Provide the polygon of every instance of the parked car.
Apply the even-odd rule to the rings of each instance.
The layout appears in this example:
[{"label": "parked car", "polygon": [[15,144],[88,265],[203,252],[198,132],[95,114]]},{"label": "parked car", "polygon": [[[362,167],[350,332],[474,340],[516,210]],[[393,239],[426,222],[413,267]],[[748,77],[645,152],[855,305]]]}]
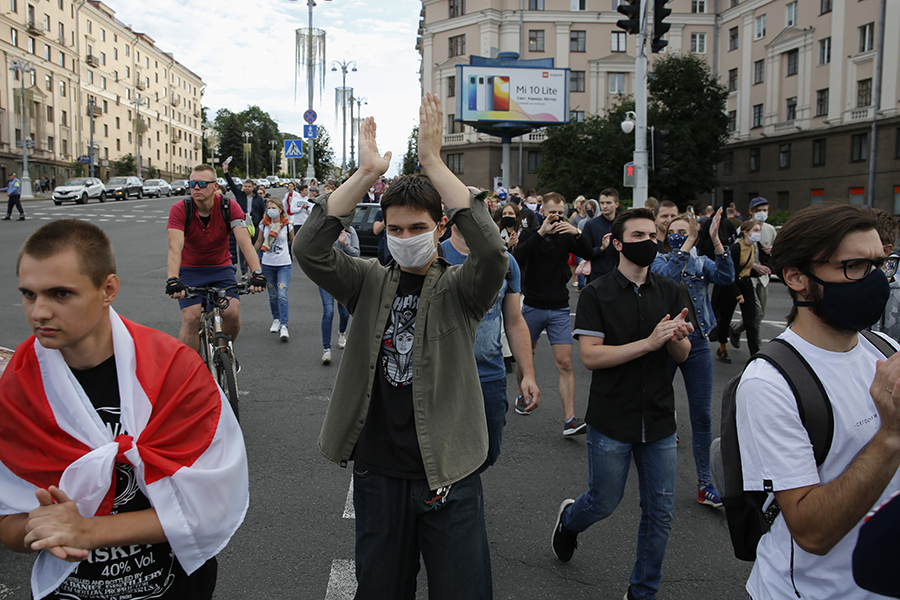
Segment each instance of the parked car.
[{"label": "parked car", "polygon": [[169,183],[162,179],[151,179],[144,182],[143,187],[143,193],[148,196],[160,197],[165,196],[171,196],[172,191]]},{"label": "parked car", "polygon": [[143,196],[142,182],[138,177],[133,176],[112,177],[105,185],[107,196],[116,200],[125,199],[132,195],[140,200]]},{"label": "parked car", "polygon": [[279,187],[281,186],[280,179],[276,176],[272,175],[274,176],[269,176],[266,178],[268,183],[267,182],[268,187],[272,188]]},{"label": "parked car", "polygon": [[97,198],[101,202],[105,202],[106,198],[106,189],[102,181],[98,178],[86,177],[73,178],[58,186],[53,190],[52,195],[53,202],[57,205],[59,205],[66,201],[73,201],[79,204],[85,204],[92,198]]},{"label": "parked car", "polygon": [[362,254],[376,255],[378,248],[378,236],[374,234],[373,229],[376,214],[380,209],[380,203],[359,203],[356,207],[356,212],[351,224],[354,228],[358,236],[360,244],[360,250]]},{"label": "parked car", "polygon": [[189,190],[187,180],[173,180],[170,184],[172,191],[172,195],[184,195],[188,194]]},{"label": "parked car", "polygon": [[224,191],[228,190],[227,182],[224,178],[220,177],[218,178],[217,179],[217,183],[220,189]]}]

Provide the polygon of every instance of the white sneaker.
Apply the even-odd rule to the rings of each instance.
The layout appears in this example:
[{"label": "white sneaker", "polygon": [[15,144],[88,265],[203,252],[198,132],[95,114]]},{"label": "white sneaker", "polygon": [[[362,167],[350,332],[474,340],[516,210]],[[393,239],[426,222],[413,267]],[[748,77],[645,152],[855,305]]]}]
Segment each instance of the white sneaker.
[{"label": "white sneaker", "polygon": [[281,326],[280,327],[280,322],[278,319],[274,319],[269,331],[271,332],[269,333],[278,333]]},{"label": "white sneaker", "polygon": [[288,328],[286,325],[284,325],[280,327],[280,339],[283,341],[288,341],[289,337]]},{"label": "white sneaker", "polygon": [[323,365],[327,365],[331,363],[332,357],[332,353],[330,349],[325,349],[323,353],[322,358],[321,360]]},{"label": "white sneaker", "polygon": [[338,347],[339,349],[343,349],[345,347],[346,343],[346,334],[344,333],[339,333],[338,343]]}]

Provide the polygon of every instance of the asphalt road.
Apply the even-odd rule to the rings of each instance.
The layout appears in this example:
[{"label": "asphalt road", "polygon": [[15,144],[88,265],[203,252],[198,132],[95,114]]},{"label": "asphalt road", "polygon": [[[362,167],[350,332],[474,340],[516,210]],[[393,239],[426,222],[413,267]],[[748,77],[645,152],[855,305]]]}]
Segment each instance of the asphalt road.
[{"label": "asphalt road", "polygon": [[[352,473],[322,458],[315,443],[340,360],[335,322],[333,343],[336,361],[330,366],[321,365],[321,305],[316,288],[295,265],[290,289],[291,341],[283,343],[267,331],[271,321],[266,294],[242,299],[243,330],[235,349],[241,363],[241,418],[250,464],[251,505],[244,524],[220,556],[217,598],[300,598],[337,600],[352,597],[353,511],[347,497]],[[550,552],[550,535],[559,502],[587,490],[587,464],[584,438],[563,439],[556,371],[546,338],[537,345],[536,365],[543,401],[535,414],[523,418],[510,409],[501,458],[483,477],[495,597],[521,600],[622,598],[633,563],[640,510],[634,469],[618,511],[580,536],[578,549],[571,563],[559,563]],[[114,243],[122,286],[114,307],[124,316],[175,335],[181,321],[176,303],[164,296],[166,248],[165,222],[169,207],[177,198],[54,206],[48,199],[26,203],[27,222],[0,222],[0,280],[8,282],[0,288],[0,345],[14,347],[30,334],[23,317],[15,274],[15,254],[27,235],[48,219],[71,217],[93,221],[105,229]],[[688,410],[680,374],[675,382],[680,438],[675,518],[663,570],[660,598],[747,598],[743,587],[751,566],[733,558],[723,511],[697,504]],[[0,599],[29,598],[28,583],[32,558],[0,549]],[[768,339],[780,333],[789,302],[781,284],[773,284],[763,338]],[[730,350],[735,364],[716,363],[713,422],[717,433],[721,390],[748,357],[745,343],[741,350]],[[576,410],[584,414],[590,373],[580,364],[577,341],[572,348],[576,377]],[[424,569],[420,575],[419,598],[427,598]],[[578,294],[572,288],[571,305],[575,308]],[[510,377],[510,397],[516,381]]]}]

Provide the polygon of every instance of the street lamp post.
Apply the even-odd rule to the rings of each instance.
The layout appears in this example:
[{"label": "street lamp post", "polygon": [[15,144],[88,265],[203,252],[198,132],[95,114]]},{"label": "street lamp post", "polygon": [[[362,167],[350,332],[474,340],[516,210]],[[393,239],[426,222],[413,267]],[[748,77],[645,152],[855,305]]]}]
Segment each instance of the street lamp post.
[{"label": "street lamp post", "polygon": [[358,98],[358,99],[351,95],[350,101],[351,107],[351,151],[351,163],[355,164],[355,153],[354,134],[356,130],[356,123],[353,116],[353,103],[356,102],[357,108],[357,114],[356,119],[361,118],[361,104],[365,103],[367,106],[367,98]]},{"label": "street lamp post", "polygon": [[88,153],[90,161],[89,166],[89,176],[93,178],[94,176],[94,109],[96,105],[96,101],[93,96],[89,96],[88,101],[88,105],[90,121],[90,130],[89,153]]},{"label": "street lamp post", "polygon": [[332,71],[336,72],[339,66],[342,73],[342,87],[341,94],[342,104],[343,128],[342,177],[346,169],[346,137],[347,131],[346,108],[347,103],[346,92],[346,77],[348,69],[353,72],[357,71],[356,61],[333,61],[332,66]]},{"label": "street lamp post", "polygon": [[131,102],[136,107],[136,132],[137,136],[136,141],[136,152],[137,174],[139,178],[143,179],[142,164],[140,151],[141,145],[141,139],[143,124],[140,110],[142,106],[149,107],[149,99],[142,97],[139,93],[135,92],[134,97]]},{"label": "street lamp post", "polygon": [[250,153],[249,142],[249,138],[252,137],[252,133],[245,131],[243,135],[245,141],[243,151],[244,149],[245,161],[245,174],[246,178],[250,178],[249,169],[249,157]]},{"label": "street lamp post", "polygon": [[23,166],[22,176],[20,179],[21,186],[20,191],[20,197],[22,200],[33,199],[31,181],[28,170],[28,162],[27,151],[29,144],[29,139],[27,125],[27,111],[25,88],[25,77],[26,73],[36,73],[33,62],[16,58],[11,61],[10,71],[19,71],[21,83],[22,107],[22,136]]},{"label": "street lamp post", "polygon": [[[313,9],[316,5],[315,0],[308,0],[309,17],[308,44],[308,50],[309,64],[307,70],[308,98],[308,109],[313,111],[314,89],[314,71],[312,63],[313,47]],[[314,138],[310,138],[308,144],[307,170],[306,175],[310,185],[315,176],[315,163]],[[322,62],[323,72],[325,59],[323,54]],[[292,159],[292,163],[295,163],[295,159]]]},{"label": "street lamp post", "polygon": [[269,144],[271,148],[270,153],[271,158],[272,162],[272,166],[271,175],[275,175],[275,158],[276,154],[275,147],[277,142],[274,140],[269,140]]}]

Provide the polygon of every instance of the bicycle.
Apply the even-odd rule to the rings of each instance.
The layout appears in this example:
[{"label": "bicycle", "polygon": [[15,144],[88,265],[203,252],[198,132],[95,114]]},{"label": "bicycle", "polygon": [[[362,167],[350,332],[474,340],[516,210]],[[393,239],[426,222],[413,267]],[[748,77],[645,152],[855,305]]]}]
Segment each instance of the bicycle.
[{"label": "bicycle", "polygon": [[235,289],[239,295],[249,294],[250,283],[245,281],[222,288],[209,285],[195,287],[187,286],[185,290],[185,298],[202,298],[199,331],[199,353],[216,381],[225,394],[235,415],[239,419],[237,375],[238,369],[234,353],[231,336],[223,332],[221,311],[226,310],[231,300],[225,293]]}]

